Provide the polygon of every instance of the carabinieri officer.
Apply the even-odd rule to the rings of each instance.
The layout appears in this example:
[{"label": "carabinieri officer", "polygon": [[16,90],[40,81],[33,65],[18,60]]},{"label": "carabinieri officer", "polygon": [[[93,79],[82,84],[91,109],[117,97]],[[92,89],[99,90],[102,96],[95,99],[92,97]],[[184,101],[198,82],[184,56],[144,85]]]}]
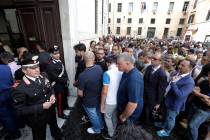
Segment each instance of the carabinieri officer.
[{"label": "carabinieri officer", "polygon": [[64,110],[67,109],[71,109],[68,105],[67,99],[68,93],[68,77],[64,66],[61,60],[60,59],[59,47],[57,46],[53,46],[49,51],[50,54],[52,58],[51,59],[47,66],[46,71],[49,76],[49,78],[52,83],[53,89],[54,87],[55,94],[57,101],[58,118],[59,117],[64,119],[68,119],[69,117],[69,116],[64,114]]},{"label": "carabinieri officer", "polygon": [[22,80],[19,84],[15,89],[12,95],[13,100],[17,115],[18,115],[24,118],[25,122],[28,126],[32,128],[32,130],[33,140],[45,140],[46,138],[46,125],[49,124],[52,137],[56,140],[61,140],[62,137],[61,132],[57,124],[55,108],[55,96],[53,90],[49,81],[46,76],[48,76],[44,73],[40,74],[39,62],[37,61],[38,57],[38,56],[29,55],[27,59],[26,57],[21,63],[22,69],[25,75]]}]

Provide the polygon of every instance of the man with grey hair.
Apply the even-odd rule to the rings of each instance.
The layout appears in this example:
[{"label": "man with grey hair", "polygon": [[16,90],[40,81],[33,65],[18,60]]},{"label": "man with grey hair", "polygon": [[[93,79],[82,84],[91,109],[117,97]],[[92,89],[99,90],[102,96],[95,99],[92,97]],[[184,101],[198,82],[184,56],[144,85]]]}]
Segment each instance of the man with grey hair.
[{"label": "man with grey hair", "polygon": [[105,56],[111,56],[111,53],[109,44],[108,43],[104,45],[104,50]]},{"label": "man with grey hair", "polygon": [[100,111],[100,95],[102,87],[102,79],[103,71],[100,66],[94,64],[95,60],[95,56],[93,52],[87,51],[89,52],[85,52],[84,57],[86,68],[79,76],[78,81],[78,85],[77,94],[82,98],[82,102],[84,110],[85,110],[92,125],[92,127],[88,128],[87,131],[88,133],[93,134],[97,134],[101,133],[101,128],[102,130],[104,126],[103,125],[102,117]]},{"label": "man with grey hair", "polygon": [[119,119],[122,123],[126,121],[128,122],[137,123],[141,114],[143,106],[143,97],[144,87],[143,78],[141,74],[139,72],[134,66],[134,64],[135,60],[130,56],[126,53],[123,53],[119,55],[117,61],[118,69],[123,72],[122,79],[121,79],[117,95],[117,108],[119,115]]}]

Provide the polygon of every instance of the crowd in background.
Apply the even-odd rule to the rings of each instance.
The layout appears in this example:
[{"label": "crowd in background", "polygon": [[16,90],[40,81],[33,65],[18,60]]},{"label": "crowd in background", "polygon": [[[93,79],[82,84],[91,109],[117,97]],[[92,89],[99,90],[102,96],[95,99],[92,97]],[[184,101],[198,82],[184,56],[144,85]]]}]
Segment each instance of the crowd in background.
[{"label": "crowd in background", "polygon": [[[98,133],[102,133],[103,123],[102,119],[104,118],[108,133],[104,137],[109,139],[114,137],[115,129],[125,123],[132,124],[143,124],[143,126],[154,126],[158,128],[156,133],[160,137],[166,137],[170,135],[175,125],[180,125],[186,129],[187,133],[186,138],[195,140],[198,139],[199,128],[202,123],[206,124],[205,130],[208,132],[207,139],[209,138],[209,129],[210,105],[209,107],[210,100],[209,96],[210,88],[210,59],[209,46],[199,42],[186,42],[178,40],[168,39],[140,39],[110,36],[99,38],[98,44],[95,40],[90,42],[90,46],[86,48],[84,44],[78,44],[74,46],[76,54],[75,60],[78,64],[74,85],[78,88],[78,94],[81,98],[84,112],[90,120],[92,127],[88,128],[86,132],[93,134]],[[99,69],[96,65],[100,65],[103,72]],[[139,75],[135,73],[137,68],[139,72]],[[97,124],[92,120],[98,120]],[[143,96],[142,92],[143,87]]]},{"label": "crowd in background", "polygon": [[[199,126],[206,123],[205,128],[206,140],[210,138],[210,129],[209,125],[210,113],[210,47],[200,42],[185,42],[180,40],[166,39],[144,39],[109,36],[99,38],[99,41],[91,41],[89,47],[82,43],[74,45],[75,55],[75,61],[77,64],[74,85],[77,89],[77,93],[81,101],[84,117],[81,119],[90,121],[92,126],[86,130],[91,134],[98,134],[103,133],[104,138],[109,139],[115,138],[118,139],[152,139],[152,136],[146,136],[146,131],[138,126],[156,126],[158,137],[166,137],[170,135],[175,125],[180,125],[187,129],[187,139],[197,140],[200,136]],[[18,129],[22,125],[17,123],[17,119],[22,123],[19,114],[23,115],[36,114],[37,110],[28,110],[15,101],[20,99],[19,81],[24,81],[24,77],[27,77],[27,68],[33,69],[30,64],[37,66],[35,61],[31,62],[34,54],[30,53],[27,48],[23,47],[18,48],[14,54],[9,47],[0,42],[0,68],[1,74],[0,79],[0,122],[8,133],[8,138],[17,138],[21,135]],[[54,96],[55,95],[58,116],[67,120],[69,116],[64,114],[62,110],[71,109],[67,104],[68,88],[68,77],[64,66],[60,59],[59,48],[55,46],[47,52],[43,43],[39,42],[36,46],[40,70],[38,77],[43,76],[42,72],[47,73],[52,90]],[[31,125],[35,140],[38,136],[45,132],[33,131],[33,128],[40,127]],[[31,103],[30,99],[21,99],[21,101],[28,102],[27,107]],[[52,101],[50,106],[45,107],[47,111],[51,107]],[[107,129],[107,133],[104,133],[104,129]],[[50,123],[43,119],[45,123]],[[58,134],[54,138],[61,136]],[[45,100],[41,101],[44,105]],[[24,62],[29,59],[30,62]],[[42,129],[47,129],[43,126]],[[44,93],[46,91],[39,91]],[[5,73],[4,77],[2,73]]]}]

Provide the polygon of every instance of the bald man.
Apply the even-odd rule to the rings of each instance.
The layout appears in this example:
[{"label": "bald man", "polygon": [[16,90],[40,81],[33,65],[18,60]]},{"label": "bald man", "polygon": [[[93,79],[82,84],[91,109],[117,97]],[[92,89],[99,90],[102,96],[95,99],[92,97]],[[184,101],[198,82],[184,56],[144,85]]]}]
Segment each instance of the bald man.
[{"label": "bald man", "polygon": [[104,128],[99,106],[100,102],[100,95],[102,87],[102,79],[103,71],[100,66],[94,64],[95,59],[95,55],[93,54],[94,53],[89,51],[84,54],[84,59],[86,67],[86,68],[79,76],[78,81],[78,85],[77,94],[82,98],[82,102],[84,109],[85,110],[92,125],[92,127],[88,128],[87,131],[88,133],[93,134],[100,134],[102,129]]}]

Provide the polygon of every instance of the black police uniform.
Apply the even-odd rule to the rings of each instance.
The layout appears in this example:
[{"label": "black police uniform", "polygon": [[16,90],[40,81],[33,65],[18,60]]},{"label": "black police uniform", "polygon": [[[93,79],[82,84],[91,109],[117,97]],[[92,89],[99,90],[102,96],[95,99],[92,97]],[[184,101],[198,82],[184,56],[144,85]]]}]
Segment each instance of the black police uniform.
[{"label": "black police uniform", "polygon": [[40,52],[39,55],[38,62],[39,60],[40,71],[43,72],[47,72],[45,71],[49,62],[51,58],[50,54],[48,52],[44,51],[45,52]]},{"label": "black police uniform", "polygon": [[61,133],[59,128],[58,127],[56,118],[56,114],[54,105],[53,105],[48,109],[43,109],[43,103],[49,101],[51,96],[53,92],[51,85],[45,74],[41,74],[39,78],[38,82],[36,82],[30,79],[25,76],[18,86],[14,89],[12,96],[17,115],[24,117],[25,123],[32,128],[33,139],[36,140],[45,140],[46,138],[46,125],[49,124],[52,136],[57,140],[61,140]]},{"label": "black police uniform", "polygon": [[51,60],[48,65],[47,69],[46,73],[47,72],[51,81],[51,83],[54,83],[53,87],[54,89],[57,100],[57,102],[58,116],[63,118],[67,118],[68,117],[64,115],[63,110],[69,108],[67,100],[68,92],[68,77],[65,69],[61,61],[60,60],[56,60],[52,59]]}]

